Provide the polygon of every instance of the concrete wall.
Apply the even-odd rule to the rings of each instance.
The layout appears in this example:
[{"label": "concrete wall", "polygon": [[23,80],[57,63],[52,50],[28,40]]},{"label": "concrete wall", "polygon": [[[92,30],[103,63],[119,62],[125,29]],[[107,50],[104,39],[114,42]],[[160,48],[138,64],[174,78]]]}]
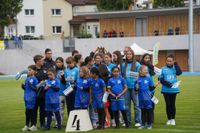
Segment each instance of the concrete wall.
[{"label": "concrete wall", "polygon": [[[153,47],[155,43],[160,42],[161,46],[160,45],[160,50],[188,50],[188,36],[186,35],[179,35],[177,36],[158,36],[140,37],[120,38],[109,38],[89,39],[76,39],[75,42],[75,49],[79,50],[84,56],[85,56],[89,55],[90,51],[92,51],[96,49],[96,47],[101,46],[105,47],[107,50],[112,52],[116,50],[120,50],[121,51],[123,50],[125,46],[131,46],[131,44],[136,43],[143,48],[147,50],[153,50]],[[194,66],[194,70],[196,71],[200,71],[200,59],[199,61],[200,55],[200,44],[199,46],[200,38],[200,34],[196,34],[195,36],[194,34],[194,62],[195,62]]]},{"label": "concrete wall", "polygon": [[4,50],[0,50],[0,72],[7,74],[15,74],[19,71],[26,69],[28,65],[33,64],[33,56],[37,54],[45,55],[44,54],[44,50],[47,48],[51,48],[53,52],[53,57],[54,59],[59,56],[63,57],[65,59],[70,55],[72,54],[70,53],[63,53],[63,44],[62,40],[30,40],[28,41],[23,41],[23,48],[22,50],[18,49]]}]

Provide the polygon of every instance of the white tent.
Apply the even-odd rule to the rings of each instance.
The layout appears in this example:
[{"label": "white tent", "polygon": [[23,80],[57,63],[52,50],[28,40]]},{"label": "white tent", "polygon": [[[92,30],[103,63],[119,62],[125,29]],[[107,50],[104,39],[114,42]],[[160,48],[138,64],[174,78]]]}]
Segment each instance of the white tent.
[{"label": "white tent", "polygon": [[133,51],[134,51],[135,55],[144,55],[145,53],[152,54],[154,53],[151,51],[146,50],[142,48],[135,43],[134,43],[130,46]]}]

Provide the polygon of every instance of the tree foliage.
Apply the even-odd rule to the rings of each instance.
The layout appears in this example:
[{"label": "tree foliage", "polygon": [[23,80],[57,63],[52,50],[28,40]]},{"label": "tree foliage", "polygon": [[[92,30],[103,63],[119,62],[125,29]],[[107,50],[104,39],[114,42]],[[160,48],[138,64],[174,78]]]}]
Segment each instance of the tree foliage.
[{"label": "tree foliage", "polygon": [[123,10],[127,10],[129,6],[132,2],[132,0],[97,0],[97,6],[100,11],[110,11]]},{"label": "tree foliage", "polygon": [[21,10],[23,6],[22,2],[24,1],[22,0],[0,0],[0,27],[1,29],[5,26],[10,24],[11,21],[15,21],[15,19],[14,19],[16,16]]},{"label": "tree foliage", "polygon": [[160,7],[180,7],[184,6],[184,0],[154,0],[154,6],[155,8]]}]

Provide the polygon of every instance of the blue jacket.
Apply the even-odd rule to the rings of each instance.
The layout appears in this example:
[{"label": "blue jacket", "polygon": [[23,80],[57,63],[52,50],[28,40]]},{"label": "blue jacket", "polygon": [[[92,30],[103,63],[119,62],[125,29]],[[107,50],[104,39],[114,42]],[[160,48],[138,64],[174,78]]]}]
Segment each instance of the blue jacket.
[{"label": "blue jacket", "polygon": [[76,82],[79,77],[79,68],[75,66],[76,67],[70,68],[67,67],[64,72],[65,79],[69,79],[74,81],[69,82],[72,83]]},{"label": "blue jacket", "polygon": [[[126,77],[124,77],[126,82],[129,89],[133,89],[135,85],[136,78],[131,76],[130,74],[131,70],[131,67],[132,63],[128,63],[127,66],[126,71]],[[140,68],[140,66],[141,66],[139,62],[136,62],[135,67],[135,68],[134,72],[138,72]],[[122,74],[124,74],[125,73],[124,70],[125,63],[123,63],[122,66]]]},{"label": "blue jacket", "polygon": [[112,73],[112,68],[117,65],[114,64],[112,63],[108,64],[106,64],[107,68],[109,72],[109,75],[113,74]]},{"label": "blue jacket", "polygon": [[55,78],[52,80],[48,79],[46,82],[46,85],[50,85],[51,86],[47,91],[46,89],[45,96],[45,100],[46,104],[54,104],[59,103],[59,92],[60,84],[60,80],[56,78]]},{"label": "blue jacket", "polygon": [[162,88],[161,92],[164,93],[178,93],[180,92],[179,88],[170,88],[174,85],[173,84],[177,82],[177,75],[183,74],[182,73],[182,72],[179,66],[175,64],[175,65],[171,67],[167,66],[162,67],[161,70],[162,71],[160,76],[159,77],[160,80],[162,84]]},{"label": "blue jacket", "polygon": [[[63,91],[65,90],[67,86],[66,87],[66,83],[64,83],[60,82],[59,96],[64,96],[64,95]],[[58,69],[56,73],[57,73],[57,77],[61,82],[62,78],[60,74],[61,70],[62,72],[62,69]],[[66,68],[64,68],[64,71],[66,71]]]}]

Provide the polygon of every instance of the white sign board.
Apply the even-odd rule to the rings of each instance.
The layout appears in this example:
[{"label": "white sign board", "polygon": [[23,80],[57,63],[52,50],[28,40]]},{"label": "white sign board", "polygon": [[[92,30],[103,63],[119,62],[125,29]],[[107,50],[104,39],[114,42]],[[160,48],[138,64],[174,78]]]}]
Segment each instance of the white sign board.
[{"label": "white sign board", "polygon": [[73,110],[75,111],[71,111],[69,116],[66,128],[65,132],[66,131],[67,132],[72,132],[87,131],[93,130],[93,129],[89,115],[88,111],[86,110]]}]

